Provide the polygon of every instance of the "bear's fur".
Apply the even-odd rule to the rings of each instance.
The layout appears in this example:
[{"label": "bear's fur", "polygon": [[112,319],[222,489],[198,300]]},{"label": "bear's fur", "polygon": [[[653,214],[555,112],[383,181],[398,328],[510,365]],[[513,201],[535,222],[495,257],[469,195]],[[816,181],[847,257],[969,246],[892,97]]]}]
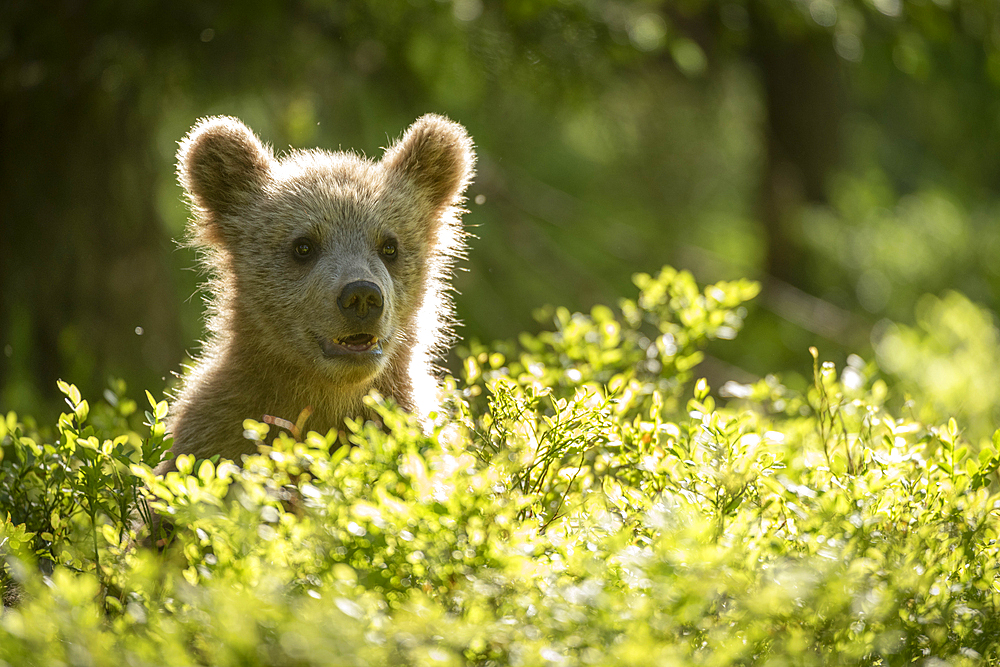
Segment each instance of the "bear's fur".
[{"label": "bear's fur", "polygon": [[[475,158],[472,141],[462,126],[436,114],[420,117],[378,162],[350,153],[319,150],[294,151],[279,160],[239,119],[215,116],[199,121],[180,143],[177,170],[194,214],[190,226],[192,244],[203,249],[210,274],[209,338],[173,403],[167,425],[174,439],[172,453],[205,458],[217,455],[240,463],[242,455],[256,452],[256,443],[244,437],[243,420],[272,416],[294,423],[307,406],[312,410],[305,427],[323,433],[342,426],[346,417],[365,417],[362,398],[373,389],[421,417],[435,408],[437,387],[431,362],[449,340],[452,308],[447,292],[454,262],[466,248],[460,218],[465,190],[473,175]],[[159,474],[174,469],[173,458],[158,467]]]}]

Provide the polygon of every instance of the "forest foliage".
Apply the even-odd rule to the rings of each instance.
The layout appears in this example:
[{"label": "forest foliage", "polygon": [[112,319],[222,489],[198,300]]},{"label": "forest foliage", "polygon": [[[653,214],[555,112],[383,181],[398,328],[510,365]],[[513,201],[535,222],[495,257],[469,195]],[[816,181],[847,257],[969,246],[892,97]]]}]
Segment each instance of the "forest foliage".
[{"label": "forest foliage", "polygon": [[[0,2],[0,665],[559,664],[1000,665],[1000,4],[987,0]],[[176,142],[201,115],[240,116],[279,151],[315,147],[373,154],[423,112],[443,113],[463,123],[477,141],[478,170],[465,217],[472,242],[468,261],[455,277],[461,344],[449,361],[445,406],[428,429],[372,396],[383,428],[353,423],[345,433],[282,432],[252,420],[246,434],[262,441],[260,455],[238,462],[181,460],[178,472],[156,480],[151,472],[170,444],[164,437],[172,375],[197,349],[204,307],[198,298],[197,258],[178,246],[188,215],[173,173]],[[144,547],[143,525],[152,510],[178,529],[164,550]],[[687,270],[634,275],[670,263]]]},{"label": "forest foliage", "polygon": [[[761,664],[813,665],[996,664],[1000,661],[1000,590],[997,475],[1000,441],[972,443],[956,419],[923,420],[891,394],[875,369],[856,360],[839,369],[813,349],[814,381],[801,393],[770,377],[751,385],[709,386],[696,372],[706,342],[735,337],[759,285],[745,280],[698,287],[689,273],[666,268],[656,276],[636,275],[639,296],[586,314],[555,311],[556,328],[506,344],[472,346],[463,352],[464,375],[447,379],[447,404],[428,429],[374,395],[369,402],[384,425],[352,423],[346,432],[268,433],[274,427],[248,419],[245,436],[261,441],[258,454],[241,462],[178,460],[178,470],[158,479],[150,469],[163,455],[167,403],[150,396],[143,410],[113,387],[93,406],[70,384],[59,385],[69,407],[52,430],[10,413],[0,424],[0,505],[13,509],[0,531],[3,582],[13,606],[0,613],[0,664],[145,665],[356,665]],[[142,546],[140,515],[150,509],[170,519],[177,532],[163,550]]]},{"label": "forest foliage", "polygon": [[[962,324],[946,335],[976,355],[995,333],[993,314],[1000,305],[997,107],[1000,66],[998,7],[987,0],[688,0],[674,2],[417,0],[388,4],[372,0],[267,2],[82,3],[60,0],[49,3],[9,2],[0,7],[0,201],[4,214],[0,246],[0,408],[56,419],[60,400],[56,379],[73,380],[87,395],[99,395],[113,376],[160,394],[204,333],[195,256],[178,246],[188,214],[174,176],[175,144],[200,116],[219,113],[240,116],[279,152],[293,148],[353,149],[373,157],[420,114],[444,113],[468,127],[481,157],[465,220],[474,236],[468,262],[456,278],[462,338],[496,340],[539,329],[531,312],[548,302],[586,311],[627,291],[631,274],[669,264],[691,270],[703,283],[749,277],[762,283],[761,297],[748,305],[752,335],[708,348],[705,372],[719,385],[777,374],[801,392],[810,382],[809,346],[818,346],[843,366],[851,353],[876,361],[892,383],[934,366],[927,349],[902,344],[895,325],[922,331],[944,324],[925,294],[986,323],[974,333]],[[983,397],[1000,396],[1000,382],[978,374]],[[962,309],[949,292],[964,294],[975,306]],[[965,408],[944,395],[942,405]]]}]

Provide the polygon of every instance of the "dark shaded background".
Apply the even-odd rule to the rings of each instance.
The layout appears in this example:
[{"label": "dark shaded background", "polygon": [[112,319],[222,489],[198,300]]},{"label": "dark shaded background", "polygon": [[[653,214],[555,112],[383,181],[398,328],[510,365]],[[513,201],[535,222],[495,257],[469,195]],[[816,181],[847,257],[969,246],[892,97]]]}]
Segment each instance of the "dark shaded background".
[{"label": "dark shaded background", "polygon": [[1000,169],[1000,5],[978,0],[680,0],[676,2],[413,0],[406,2],[109,2],[7,0],[0,9],[0,407],[45,416],[55,410],[55,379],[67,379],[93,397],[114,377],[125,377],[133,393],[162,391],[200,338],[202,305],[195,256],[177,246],[187,215],[172,171],[176,142],[200,115],[237,114],[275,147],[353,148],[373,157],[422,112],[442,112],[469,127],[481,157],[466,219],[475,235],[470,259],[457,279],[462,338],[497,339],[538,327],[531,313],[545,303],[584,309],[632,293],[630,274],[670,264],[692,270],[701,281],[751,276],[765,284],[741,337],[715,346],[705,372],[720,380],[780,372],[793,385],[810,371],[809,344],[842,364],[850,352],[879,362],[888,380],[944,410],[973,412],[988,427],[1000,402],[1000,345],[993,313],[1000,299],[997,210]]}]

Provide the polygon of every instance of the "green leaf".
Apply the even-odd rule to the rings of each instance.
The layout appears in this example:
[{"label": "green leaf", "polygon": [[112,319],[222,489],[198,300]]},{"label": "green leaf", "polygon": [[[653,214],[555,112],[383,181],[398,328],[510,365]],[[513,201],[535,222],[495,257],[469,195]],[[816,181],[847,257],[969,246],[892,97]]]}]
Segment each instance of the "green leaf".
[{"label": "green leaf", "polygon": [[695,399],[699,401],[703,401],[708,397],[710,389],[707,380],[704,378],[699,378],[696,382],[694,392]]}]

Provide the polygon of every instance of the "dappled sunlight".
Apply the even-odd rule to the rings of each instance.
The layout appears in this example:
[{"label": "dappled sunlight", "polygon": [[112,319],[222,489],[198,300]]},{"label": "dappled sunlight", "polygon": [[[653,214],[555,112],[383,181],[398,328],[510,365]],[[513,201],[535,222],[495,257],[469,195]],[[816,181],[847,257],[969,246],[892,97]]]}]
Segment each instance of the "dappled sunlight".
[{"label": "dappled sunlight", "polygon": [[[1000,430],[1000,124],[1000,3],[975,0],[686,0],[682,2],[421,0],[205,4],[53,1],[7,3],[0,11],[0,615],[0,665],[687,665],[1000,665]],[[288,326],[271,329],[268,358],[249,352],[192,422],[189,437],[206,436],[205,450],[171,460],[172,432],[186,410],[180,388],[232,344],[204,326],[233,293],[232,244],[199,255],[191,243],[191,213],[220,228],[236,221],[231,204],[245,195],[227,176],[214,212],[177,181],[177,140],[201,118],[226,115],[252,126],[277,159],[313,147],[379,162],[409,121],[436,113],[466,127],[477,155],[475,178],[449,201],[456,224],[439,241],[469,247],[405,329],[395,367],[415,377],[356,390],[335,420],[323,406],[345,383],[307,384],[317,367],[290,354]],[[384,352],[379,331],[312,332],[339,302],[320,279],[346,264],[338,250],[325,258],[309,302],[291,252],[314,256],[315,239],[285,235],[303,210],[292,203],[279,211],[252,206],[259,234],[239,234],[242,257],[259,277],[247,322],[288,311],[314,354]],[[360,234],[347,254],[373,252],[388,273],[398,252],[413,277],[427,272],[426,237],[363,242],[369,232],[412,223],[429,206],[412,186],[429,160],[417,159],[396,176],[398,207],[328,210],[323,224],[352,223]],[[216,425],[246,455],[227,462],[209,434]],[[409,277],[378,308],[407,308]],[[414,327],[442,345],[412,350]]]}]

